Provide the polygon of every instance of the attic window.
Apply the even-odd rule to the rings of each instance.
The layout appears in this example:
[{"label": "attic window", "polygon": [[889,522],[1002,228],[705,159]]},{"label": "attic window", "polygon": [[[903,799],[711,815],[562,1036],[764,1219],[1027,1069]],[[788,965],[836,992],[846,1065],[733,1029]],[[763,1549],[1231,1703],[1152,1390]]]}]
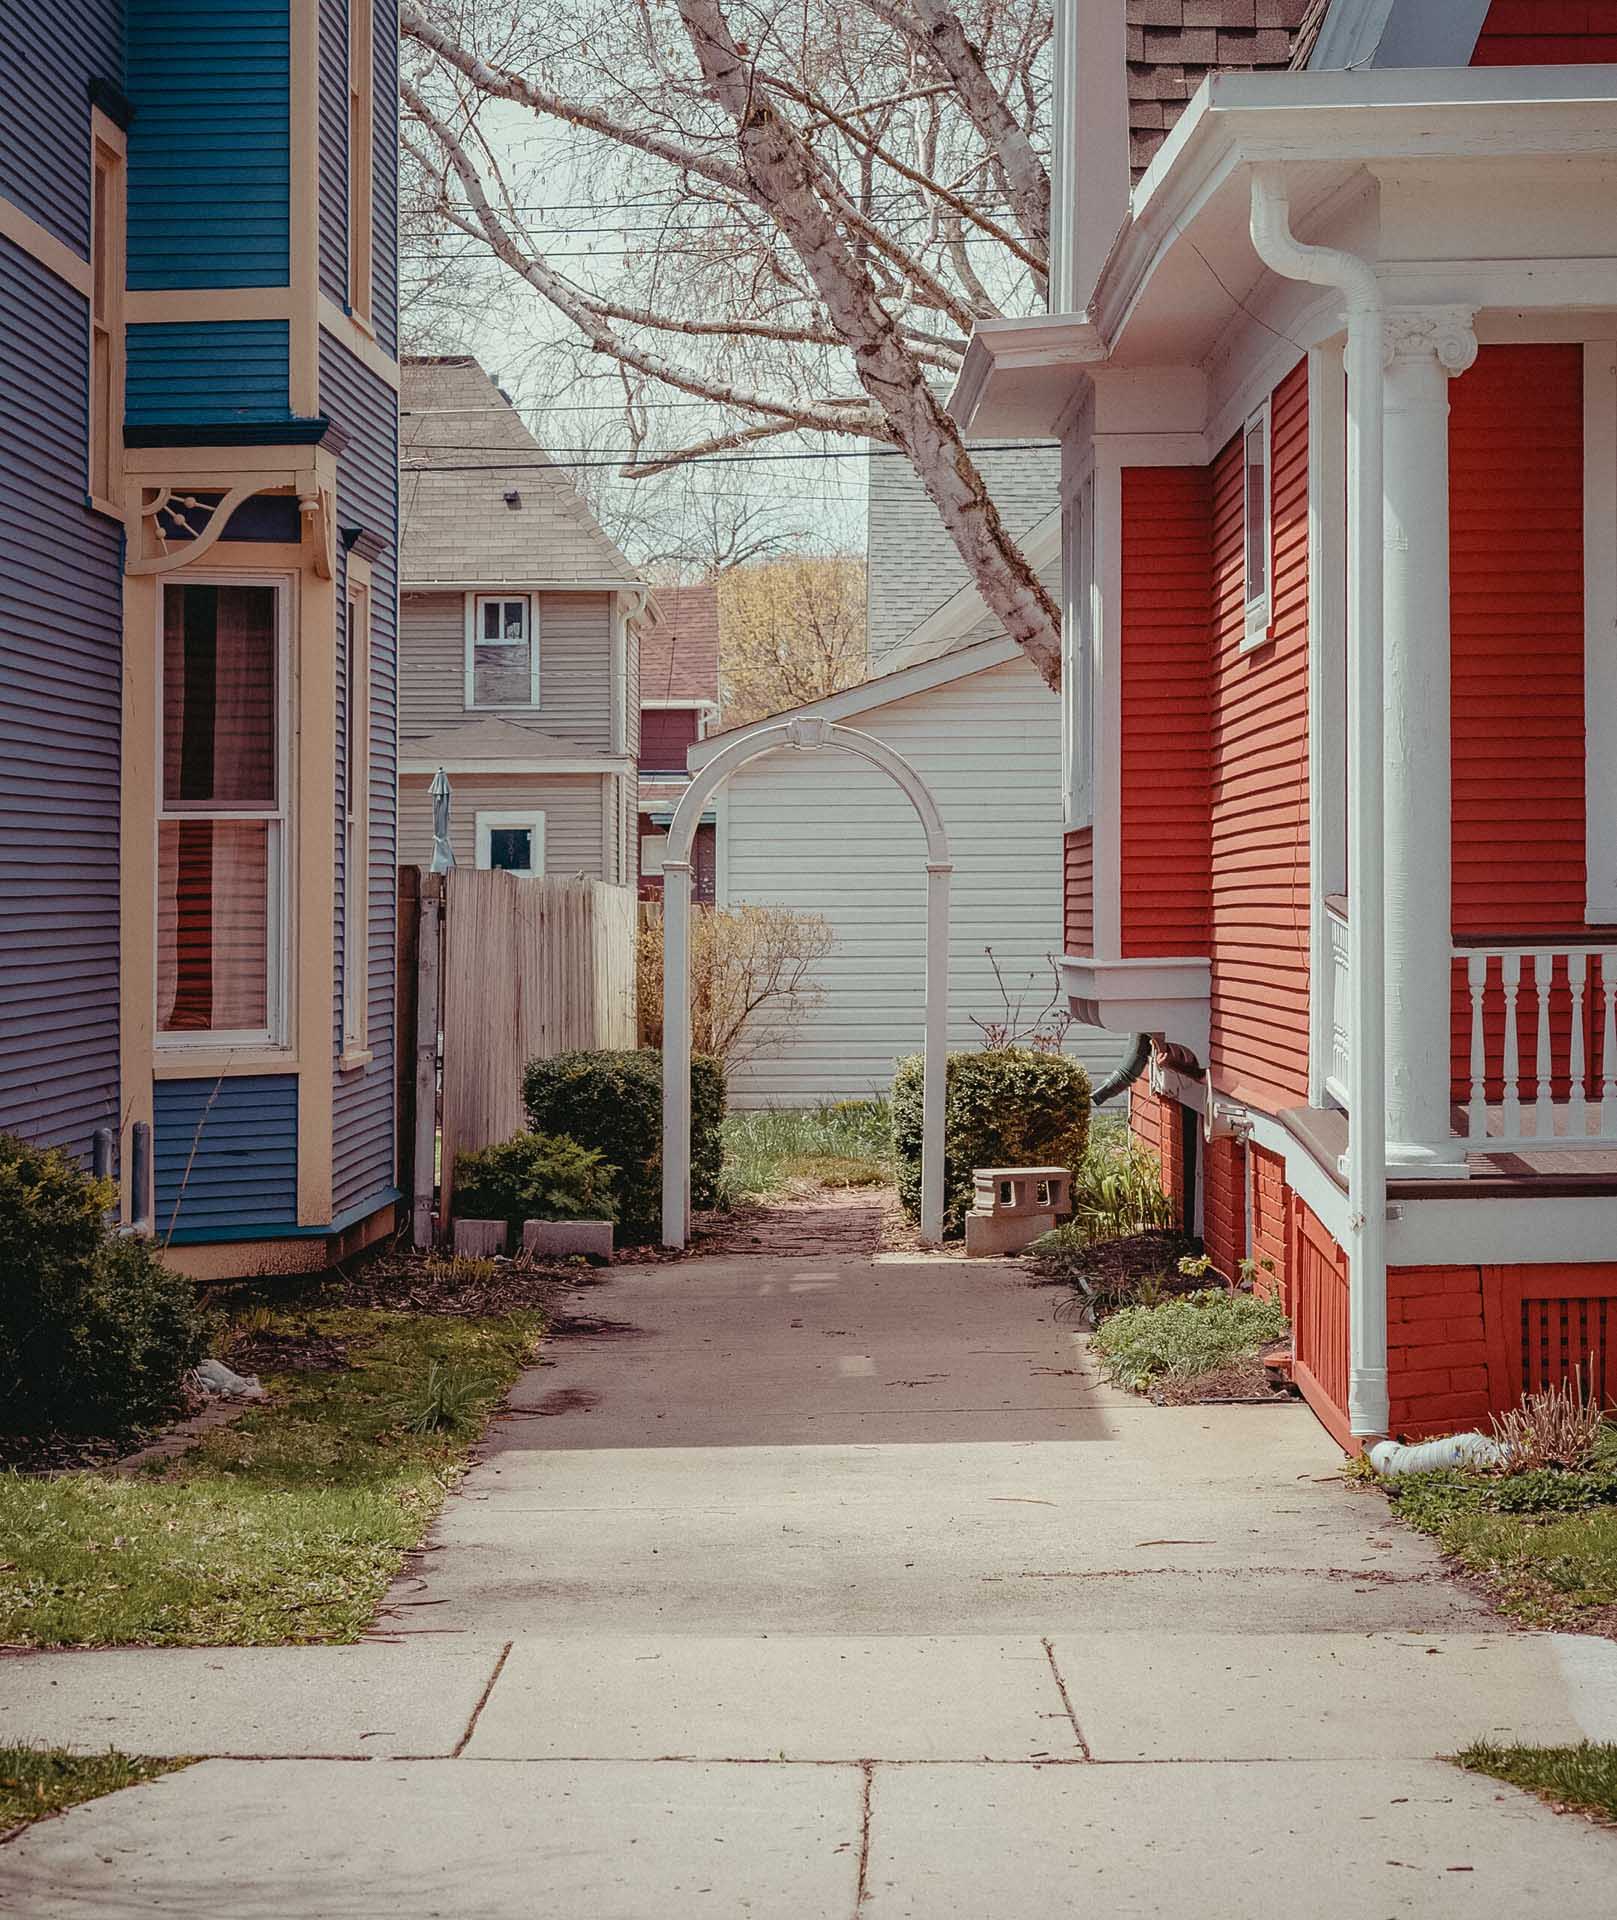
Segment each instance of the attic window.
[{"label": "attic window", "polygon": [[1244,582],[1245,611],[1244,649],[1262,645],[1270,636],[1272,528],[1270,458],[1270,412],[1268,399],[1246,421],[1243,439]]},{"label": "attic window", "polygon": [[530,708],[539,705],[539,651],[535,603],[532,596],[468,596],[465,704],[468,709]]}]

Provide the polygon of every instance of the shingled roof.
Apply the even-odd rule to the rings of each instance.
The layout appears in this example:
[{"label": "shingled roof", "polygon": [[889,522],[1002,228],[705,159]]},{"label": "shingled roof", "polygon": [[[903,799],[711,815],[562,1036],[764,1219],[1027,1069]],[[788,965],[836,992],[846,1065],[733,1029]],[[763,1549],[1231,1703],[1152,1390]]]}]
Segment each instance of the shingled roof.
[{"label": "shingled roof", "polygon": [[405,588],[423,588],[439,581],[496,586],[505,582],[634,582],[635,572],[567,480],[551,463],[500,389],[474,358],[459,356],[406,359],[401,370],[401,572]]},{"label": "shingled roof", "polygon": [[640,688],[643,702],[715,702],[719,699],[719,619],[717,583],[709,582],[686,587],[658,588],[654,596],[661,620],[642,630],[640,652]]},{"label": "shingled roof", "polygon": [[1131,167],[1138,181],[1202,80],[1212,71],[1290,68],[1315,37],[1323,7],[1319,0],[1128,0],[1126,17],[1130,113]]}]

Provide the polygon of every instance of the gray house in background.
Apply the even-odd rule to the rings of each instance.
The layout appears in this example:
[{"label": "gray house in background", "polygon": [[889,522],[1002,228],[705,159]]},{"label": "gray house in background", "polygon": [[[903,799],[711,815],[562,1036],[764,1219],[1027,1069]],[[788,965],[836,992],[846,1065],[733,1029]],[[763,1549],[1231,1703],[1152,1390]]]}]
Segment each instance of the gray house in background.
[{"label": "gray house in background", "polygon": [[640,627],[648,617],[649,590],[538,445],[493,379],[469,356],[406,360],[401,411],[400,860],[425,866],[433,847],[430,781],[441,767],[452,785],[451,841],[458,863],[531,876],[578,877],[632,885],[636,877]]}]

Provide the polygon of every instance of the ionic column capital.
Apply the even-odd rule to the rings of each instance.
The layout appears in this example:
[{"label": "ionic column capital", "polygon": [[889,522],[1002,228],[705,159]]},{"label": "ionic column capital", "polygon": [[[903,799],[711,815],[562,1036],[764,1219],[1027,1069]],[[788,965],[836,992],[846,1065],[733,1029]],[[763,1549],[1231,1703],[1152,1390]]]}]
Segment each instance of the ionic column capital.
[{"label": "ionic column capital", "polygon": [[1474,328],[1475,308],[1463,304],[1390,307],[1384,315],[1383,354],[1386,366],[1431,355],[1449,376],[1464,373],[1477,358],[1478,342]]}]

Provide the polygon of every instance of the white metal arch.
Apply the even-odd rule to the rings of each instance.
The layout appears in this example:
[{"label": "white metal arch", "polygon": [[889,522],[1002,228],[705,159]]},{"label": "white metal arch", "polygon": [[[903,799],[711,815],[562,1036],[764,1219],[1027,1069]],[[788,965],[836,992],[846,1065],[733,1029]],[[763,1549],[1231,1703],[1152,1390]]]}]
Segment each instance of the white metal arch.
[{"label": "white metal arch", "polygon": [[692,781],[679,801],[669,829],[664,858],[663,1155],[663,1243],[680,1248],[688,1242],[690,1223],[690,1071],[689,922],[692,886],[691,851],[696,829],[712,797],[735,771],[754,760],[784,748],[810,752],[832,748],[854,753],[887,773],[912,803],[926,837],[927,894],[921,1239],[938,1245],[943,1235],[944,1124],[948,1002],[948,932],[951,864],[944,822],[928,787],[910,763],[878,738],[810,714],[760,729],[722,750]]}]

